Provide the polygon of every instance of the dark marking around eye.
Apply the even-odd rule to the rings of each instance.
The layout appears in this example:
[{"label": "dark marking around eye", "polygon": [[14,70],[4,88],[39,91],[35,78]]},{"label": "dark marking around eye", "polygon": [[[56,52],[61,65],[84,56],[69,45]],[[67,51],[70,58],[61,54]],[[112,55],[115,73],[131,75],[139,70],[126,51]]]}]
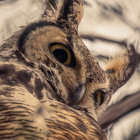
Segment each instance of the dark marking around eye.
[{"label": "dark marking around eye", "polygon": [[37,28],[41,28],[45,26],[54,26],[59,27],[55,24],[50,22],[45,21],[41,21],[37,23],[34,23],[28,26],[23,32],[20,36],[18,41],[18,45],[19,49],[22,53],[25,53],[25,48],[23,47],[26,41],[26,39],[31,32],[36,30]]}]

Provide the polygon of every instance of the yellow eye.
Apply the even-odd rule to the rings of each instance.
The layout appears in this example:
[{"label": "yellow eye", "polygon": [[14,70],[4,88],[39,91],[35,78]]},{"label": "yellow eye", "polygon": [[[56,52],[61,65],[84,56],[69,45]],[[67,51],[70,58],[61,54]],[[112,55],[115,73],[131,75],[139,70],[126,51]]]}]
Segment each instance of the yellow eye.
[{"label": "yellow eye", "polygon": [[97,107],[103,104],[104,100],[105,94],[102,90],[98,90],[93,94],[94,104],[95,102],[95,107]]},{"label": "yellow eye", "polygon": [[52,43],[50,46],[50,52],[54,55],[57,60],[63,64],[68,65],[66,66],[71,66],[71,67],[75,65],[76,63],[74,55],[72,51],[69,47],[67,47],[64,45],[60,43]]}]

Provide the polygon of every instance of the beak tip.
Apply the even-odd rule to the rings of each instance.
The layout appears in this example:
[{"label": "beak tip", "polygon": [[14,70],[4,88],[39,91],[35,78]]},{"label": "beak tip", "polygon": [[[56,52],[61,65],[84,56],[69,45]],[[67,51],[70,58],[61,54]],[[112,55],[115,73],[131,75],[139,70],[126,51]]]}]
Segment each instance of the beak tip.
[{"label": "beak tip", "polygon": [[76,89],[73,95],[70,99],[70,101],[69,105],[72,106],[79,103],[84,95],[85,94],[85,90],[86,90],[85,84],[81,84],[80,86],[76,87]]}]

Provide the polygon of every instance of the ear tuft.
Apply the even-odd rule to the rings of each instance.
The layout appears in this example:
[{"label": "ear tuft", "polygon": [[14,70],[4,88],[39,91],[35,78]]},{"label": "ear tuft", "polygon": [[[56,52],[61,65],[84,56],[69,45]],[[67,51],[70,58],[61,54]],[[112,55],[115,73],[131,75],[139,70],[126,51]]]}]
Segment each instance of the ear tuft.
[{"label": "ear tuft", "polygon": [[41,20],[51,21],[52,22],[56,22],[59,17],[59,16],[63,9],[65,4],[64,5],[65,1],[66,0],[46,0],[46,9],[43,15],[43,19]]},{"label": "ear tuft", "polygon": [[57,20],[61,23],[62,21],[62,23],[66,22],[70,22],[69,23],[73,28],[77,29],[78,26],[82,18],[83,14],[83,0],[47,0],[46,3],[46,9],[44,13],[42,21],[43,20],[54,22],[57,22]]},{"label": "ear tuft", "polygon": [[67,14],[67,18],[70,24],[76,29],[77,29],[80,22],[83,16],[83,0],[69,0],[67,3],[67,7],[69,8],[67,8],[65,13]]}]

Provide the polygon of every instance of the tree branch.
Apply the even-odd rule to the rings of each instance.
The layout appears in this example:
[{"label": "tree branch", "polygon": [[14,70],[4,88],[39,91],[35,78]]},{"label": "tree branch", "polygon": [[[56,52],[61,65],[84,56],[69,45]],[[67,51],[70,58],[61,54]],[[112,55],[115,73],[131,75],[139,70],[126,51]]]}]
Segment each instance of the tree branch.
[{"label": "tree branch", "polygon": [[101,116],[98,121],[98,123],[102,128],[103,129],[104,129],[110,125],[112,123],[119,119],[125,115],[138,108],[140,108],[140,92],[136,93],[132,95],[130,95],[125,98],[118,103],[114,105],[113,105],[106,110]]},{"label": "tree branch", "polygon": [[91,41],[98,40],[100,40],[108,42],[115,43],[121,45],[127,46],[127,42],[126,44],[125,40],[120,41],[109,38],[104,37],[90,34],[82,34],[79,36],[83,39],[87,39]]}]

